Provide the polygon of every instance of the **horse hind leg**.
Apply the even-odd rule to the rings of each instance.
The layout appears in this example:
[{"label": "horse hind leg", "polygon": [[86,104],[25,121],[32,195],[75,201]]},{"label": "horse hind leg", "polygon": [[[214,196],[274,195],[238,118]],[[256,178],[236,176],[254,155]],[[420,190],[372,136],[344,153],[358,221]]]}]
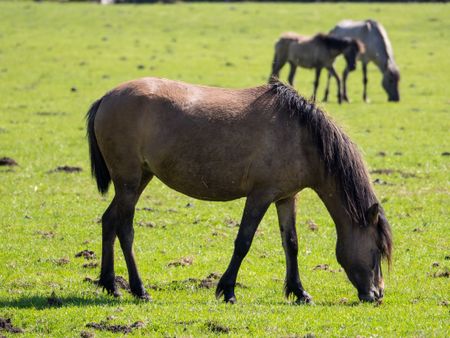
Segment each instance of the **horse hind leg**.
[{"label": "horse hind leg", "polygon": [[138,179],[128,178],[124,180],[119,180],[115,182],[117,206],[118,224],[116,228],[116,232],[124,255],[128,271],[130,288],[133,295],[141,299],[147,300],[151,299],[144,287],[138,271],[133,249],[134,235],[133,221],[135,210],[135,206],[142,192],[153,176],[152,174],[147,172],[148,173],[142,173]]},{"label": "horse hind leg", "polygon": [[134,232],[133,225],[135,206],[142,192],[153,176],[150,172],[143,172],[139,169],[140,172],[132,175],[121,175],[127,179],[119,178],[113,178],[116,193],[111,203],[102,218],[102,263],[99,284],[105,288],[109,293],[116,296],[120,296],[115,284],[114,263],[114,250],[113,248],[116,235],[119,239],[128,269],[130,286],[131,292],[137,297],[142,299],[149,300],[150,296],[146,292],[139,275],[133,251]]}]

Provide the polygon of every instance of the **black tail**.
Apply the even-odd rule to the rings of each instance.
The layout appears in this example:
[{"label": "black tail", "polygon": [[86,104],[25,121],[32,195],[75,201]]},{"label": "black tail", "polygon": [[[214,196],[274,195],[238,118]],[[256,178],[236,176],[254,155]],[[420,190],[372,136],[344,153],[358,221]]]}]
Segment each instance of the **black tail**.
[{"label": "black tail", "polygon": [[101,103],[102,99],[99,99],[93,103],[86,116],[87,131],[87,135],[89,146],[91,165],[91,173],[93,177],[95,177],[97,183],[98,189],[101,194],[105,194],[108,190],[111,181],[111,177],[106,165],[105,161],[100,151],[95,134],[94,127],[94,123],[97,111]]}]

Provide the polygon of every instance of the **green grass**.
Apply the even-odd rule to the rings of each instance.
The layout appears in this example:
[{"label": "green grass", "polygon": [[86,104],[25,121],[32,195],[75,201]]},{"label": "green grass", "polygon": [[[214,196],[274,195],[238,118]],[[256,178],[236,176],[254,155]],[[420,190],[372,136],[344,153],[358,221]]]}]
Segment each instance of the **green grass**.
[{"label": "green grass", "polygon": [[[358,4],[189,4],[142,6],[101,6],[93,4],[0,3],[0,155],[14,158],[20,166],[0,169],[0,317],[11,318],[15,326],[23,328],[26,336],[78,336],[82,330],[102,335],[114,334],[86,328],[87,323],[107,320],[116,324],[131,324],[140,319],[146,327],[134,330],[132,335],[179,336],[201,336],[226,333],[238,336],[365,336],[446,336],[449,332],[449,279],[432,276],[450,268],[449,191],[449,158],[441,153],[449,151],[450,115],[448,89],[450,62],[450,6],[443,4]],[[82,249],[90,249],[101,255],[101,227],[97,222],[112,196],[100,197],[90,176],[83,116],[91,103],[120,82],[143,76],[159,76],[201,84],[234,87],[256,86],[267,80],[273,55],[273,43],[281,32],[289,30],[307,34],[328,30],[342,18],[370,18],[381,20],[389,33],[401,72],[401,103],[389,105],[380,84],[381,76],[372,64],[369,68],[369,105],[362,102],[361,70],[351,74],[348,87],[352,103],[340,106],[333,101],[322,106],[340,123],[361,148],[370,169],[395,169],[391,175],[373,174],[387,184],[374,185],[392,224],[395,242],[393,269],[385,275],[386,295],[382,305],[358,304],[356,292],[342,272],[312,270],[317,264],[328,264],[336,271],[339,267],[334,255],[335,227],[319,199],[309,190],[299,194],[298,219],[300,273],[305,288],[314,298],[316,306],[295,306],[283,298],[284,257],[273,207],[268,211],[237,279],[245,286],[237,289],[238,304],[230,306],[214,300],[214,290],[198,288],[188,278],[202,279],[212,272],[223,272],[229,261],[237,228],[227,225],[228,220],[239,221],[244,200],[225,203],[201,202],[176,193],[154,179],[139,202],[138,208],[151,207],[153,211],[136,211],[136,251],[140,272],[155,301],[141,304],[126,293],[121,300],[112,299],[82,279],[98,277],[99,269],[83,269],[84,260],[73,256]],[[313,71],[299,69],[295,88],[308,97],[312,91]],[[82,166],[82,173],[47,173],[60,165]],[[127,276],[123,258],[116,245],[116,274]],[[192,266],[168,267],[169,262],[188,256],[194,258]],[[48,306],[47,299],[54,291],[64,304],[58,308]],[[320,226],[316,233],[309,230],[306,221],[311,219]],[[156,226],[152,228],[137,224],[152,221]],[[68,264],[57,264],[60,258],[68,258]],[[343,66],[341,59],[336,67],[341,71]]]}]

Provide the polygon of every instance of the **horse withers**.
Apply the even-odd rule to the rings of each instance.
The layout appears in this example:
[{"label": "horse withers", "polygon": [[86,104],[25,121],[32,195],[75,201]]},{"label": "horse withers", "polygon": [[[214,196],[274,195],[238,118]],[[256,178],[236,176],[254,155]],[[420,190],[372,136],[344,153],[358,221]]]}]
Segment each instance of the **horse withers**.
[{"label": "horse withers", "polygon": [[236,301],[234,290],[239,268],[249,249],[260,221],[272,203],[276,205],[286,262],[285,295],[295,295],[297,302],[310,302],[311,298],[304,289],[300,279],[297,261],[298,247],[296,228],[296,200],[298,192],[307,187],[312,188],[323,201],[336,225],[337,235],[336,255],[362,300],[373,301],[383,298],[383,283],[380,258],[385,257],[390,261],[392,244],[390,227],[373,191],[367,172],[357,148],[323,111],[297,94],[295,90],[279,82],[248,89],[226,89],[200,86],[156,78],[143,78],[120,85],[95,102],[87,114],[87,133],[89,142],[92,172],[101,193],[106,193],[111,182],[115,189],[114,198],[102,217],[102,254],[99,284],[112,294],[119,295],[115,283],[113,246],[117,235],[126,260],[131,291],[137,298],[150,299],[140,278],[133,253],[133,220],[136,204],[143,190],[154,176],[176,191],[201,200],[224,201],[245,197],[246,201],[231,260],[217,287],[216,295],[231,303]]},{"label": "horse withers", "polygon": [[357,56],[364,51],[364,46],[358,41],[353,39],[334,37],[320,33],[312,37],[307,37],[291,32],[283,33],[275,45],[275,53],[272,65],[272,72],[271,77],[279,77],[279,72],[287,61],[290,65],[290,70],[288,78],[289,82],[292,86],[297,67],[301,67],[309,69],[315,69],[315,74],[314,89],[312,98],[315,100],[321,72],[325,67],[331,75],[336,79],[337,85],[337,97],[339,104],[342,101],[341,82],[333,66],[334,61],[339,55],[343,54],[349,66],[355,68]]},{"label": "horse withers", "polygon": [[[340,38],[352,38],[360,40],[365,46],[365,50],[360,56],[363,74],[363,100],[368,102],[367,93],[367,66],[369,62],[374,62],[377,66],[383,75],[382,86],[388,96],[388,101],[396,102],[400,101],[399,87],[400,73],[394,59],[392,46],[385,29],[379,22],[372,20],[359,21],[345,20],[337,24],[329,33],[332,36]],[[349,73],[355,69],[348,63],[343,73],[343,99],[348,101],[346,81]],[[334,74],[330,72],[329,75],[324,100],[326,101],[328,94],[328,89],[330,78]]]}]

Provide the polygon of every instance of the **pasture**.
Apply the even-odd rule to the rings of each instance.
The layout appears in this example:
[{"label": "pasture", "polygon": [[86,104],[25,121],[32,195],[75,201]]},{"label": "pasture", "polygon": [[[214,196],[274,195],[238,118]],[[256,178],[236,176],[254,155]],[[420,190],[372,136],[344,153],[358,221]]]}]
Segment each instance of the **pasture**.
[{"label": "pasture", "polygon": [[[121,334],[157,336],[200,336],[215,335],[292,337],[313,336],[448,336],[450,295],[449,162],[450,99],[448,95],[450,40],[449,6],[445,4],[201,4],[101,6],[94,4],[0,2],[0,157],[13,158],[18,166],[0,166],[0,320],[10,319],[14,327],[23,329],[25,336],[104,336]],[[154,301],[149,304],[135,300],[123,289],[123,299],[112,299],[89,281],[98,278],[101,249],[101,226],[98,222],[113,193],[101,198],[90,176],[84,117],[91,103],[117,84],[141,76],[159,76],[198,84],[242,88],[266,83],[273,59],[273,45],[281,32],[290,30],[305,34],[326,32],[343,18],[380,20],[388,31],[401,74],[399,104],[388,103],[380,84],[381,75],[372,63],[369,67],[368,104],[362,102],[361,66],[348,79],[350,104],[337,105],[334,94],[328,104],[321,104],[360,147],[394,233],[394,257],[391,272],[384,267],[386,290],[382,305],[359,304],[356,292],[337,262],[334,253],[336,235],[333,222],[317,196],[308,189],[298,195],[299,271],[306,290],[314,298],[315,306],[298,306],[283,298],[285,263],[274,206],[268,209],[238,276],[237,304],[231,306],[215,299],[213,285],[217,275],[223,273],[230,259],[244,200],[223,203],[198,201],[175,192],[154,179],[140,199],[135,218],[135,250],[141,276]],[[314,72],[299,68],[294,85],[306,97],[312,95]],[[127,278],[125,262],[116,243],[116,274]],[[317,97],[321,99],[326,78],[323,73]],[[94,251],[84,257],[74,257],[83,250]],[[336,68],[340,74],[345,63],[339,59]],[[281,79],[286,81],[288,69],[283,69]],[[72,172],[63,166],[82,168]],[[11,334],[0,327],[0,335]]]}]

